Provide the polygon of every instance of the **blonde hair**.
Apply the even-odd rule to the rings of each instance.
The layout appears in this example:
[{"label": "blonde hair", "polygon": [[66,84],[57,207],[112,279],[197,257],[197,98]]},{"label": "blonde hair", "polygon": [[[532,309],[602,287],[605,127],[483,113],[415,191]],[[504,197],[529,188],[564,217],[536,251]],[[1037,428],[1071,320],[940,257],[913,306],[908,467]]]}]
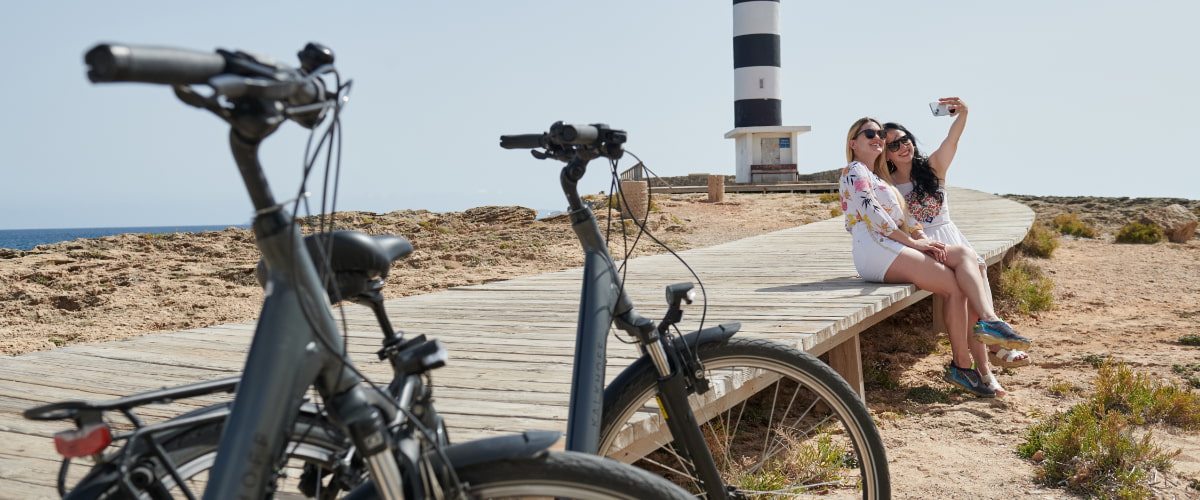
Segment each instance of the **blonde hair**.
[{"label": "blonde hair", "polygon": [[[886,182],[888,188],[893,194],[898,201],[902,210],[907,214],[907,206],[905,198],[894,185],[894,182],[891,177],[886,158],[886,153],[882,153],[876,157],[870,168],[875,174]],[[856,137],[864,125],[869,122],[874,123],[880,127],[880,132],[883,132],[883,126],[881,122],[876,119],[869,117],[863,117],[856,121],[850,128],[847,135],[846,151],[847,163],[848,164],[854,161],[854,152],[850,144]],[[906,225],[906,220],[904,221],[899,221],[901,226]]]}]

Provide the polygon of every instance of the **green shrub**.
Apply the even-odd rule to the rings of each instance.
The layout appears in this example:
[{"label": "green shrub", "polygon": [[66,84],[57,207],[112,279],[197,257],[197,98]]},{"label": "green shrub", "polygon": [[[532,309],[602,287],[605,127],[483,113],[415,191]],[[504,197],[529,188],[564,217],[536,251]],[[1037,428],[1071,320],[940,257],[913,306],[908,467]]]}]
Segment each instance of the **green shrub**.
[{"label": "green shrub", "polygon": [[1128,365],[1109,363],[1101,366],[1095,383],[1096,390],[1092,398],[1097,406],[1128,414],[1132,423],[1139,424],[1165,423],[1186,430],[1200,430],[1200,394],[1191,391],[1186,387],[1154,380],[1147,376],[1133,371]]},{"label": "green shrub", "polygon": [[1178,339],[1180,343],[1184,345],[1195,346],[1200,346],[1200,335],[1194,334],[1187,334],[1182,336]]},{"label": "green shrub", "polygon": [[840,197],[839,193],[835,192],[829,193],[823,193],[819,195],[819,201],[822,203],[828,203],[832,202],[839,201]]},{"label": "green shrub", "polygon": [[1008,308],[1015,307],[1020,314],[1030,315],[1037,312],[1050,310],[1054,308],[1053,291],[1055,285],[1053,281],[1044,275],[1040,267],[1026,260],[1018,260],[1011,266],[1001,271],[1000,278],[996,284],[996,295],[994,299],[1000,308]]},{"label": "green shrub", "polygon": [[1173,371],[1181,376],[1187,385],[1193,388],[1200,388],[1200,364],[1184,365],[1176,364],[1172,366]]},{"label": "green shrub", "polygon": [[1031,228],[1023,240],[1017,247],[1023,254],[1034,257],[1041,258],[1050,258],[1059,245],[1059,236],[1057,232],[1051,229],[1045,223],[1035,223]]},{"label": "green shrub", "polygon": [[1132,222],[1120,228],[1115,239],[1117,243],[1151,244],[1164,240],[1164,235],[1163,231],[1157,224],[1147,224],[1139,222]]},{"label": "green shrub", "polygon": [[1082,356],[1081,360],[1090,365],[1094,368],[1098,368],[1104,364],[1108,359],[1108,355],[1098,354],[1087,354]]},{"label": "green shrub", "polygon": [[1084,238],[1094,238],[1098,236],[1098,232],[1094,226],[1080,220],[1078,214],[1070,213],[1066,213],[1055,217],[1052,222],[1054,227],[1062,234],[1067,235],[1071,235]]},{"label": "green shrub", "polygon": [[1153,498],[1150,482],[1154,475],[1150,469],[1161,471],[1169,469],[1173,455],[1162,452],[1153,442],[1152,433],[1147,431],[1138,436],[1122,413],[1086,405],[1079,405],[1032,426],[1027,433],[1027,441],[1018,450],[1023,457],[1032,458],[1039,454],[1041,459],[1036,474],[1039,480],[1048,485],[1065,484],[1070,491],[1100,498],[1108,498],[1137,500]]},{"label": "green shrub", "polygon": [[843,215],[843,211],[839,208],[835,207],[830,209],[830,216],[833,217],[837,217]]},{"label": "green shrub", "polygon": [[1171,467],[1173,458],[1180,452],[1165,453],[1154,444],[1152,432],[1137,425],[1163,423],[1189,430],[1200,427],[1200,395],[1172,384],[1156,382],[1122,364],[1104,363],[1094,383],[1095,389],[1086,402],[1077,405],[1065,412],[1048,417],[1030,427],[1026,434],[1026,442],[1018,447],[1019,454],[1038,461],[1038,479],[1048,485],[1064,485],[1073,492],[1102,498],[1141,499],[1154,497],[1149,483],[1153,478],[1152,470],[1165,471]]},{"label": "green shrub", "polygon": [[1056,396],[1063,397],[1070,395],[1082,393],[1085,389],[1068,381],[1058,380],[1056,379],[1047,386],[1047,391],[1051,394]]}]

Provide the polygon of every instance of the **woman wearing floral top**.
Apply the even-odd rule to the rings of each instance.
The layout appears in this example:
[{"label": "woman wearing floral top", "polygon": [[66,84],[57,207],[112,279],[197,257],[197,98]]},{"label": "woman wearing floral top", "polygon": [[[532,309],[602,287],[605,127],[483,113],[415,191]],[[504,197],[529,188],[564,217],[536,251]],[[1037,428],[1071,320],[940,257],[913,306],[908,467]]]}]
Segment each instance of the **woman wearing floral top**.
[{"label": "woman wearing floral top", "polygon": [[967,304],[997,330],[1007,331],[988,343],[1003,343],[1008,347],[1028,346],[1028,340],[1018,335],[994,314],[985,284],[972,249],[958,245],[949,245],[927,238],[920,225],[908,211],[901,195],[891,183],[883,152],[885,137],[882,125],[873,118],[861,118],[849,129],[846,150],[848,163],[840,177],[839,190],[847,231],[851,233],[855,266],[865,280],[890,283],[912,283],[920,288],[942,296],[946,300],[943,312],[952,348],[952,360],[946,368],[945,379],[979,396],[992,397],[996,394],[974,368],[968,346]]}]

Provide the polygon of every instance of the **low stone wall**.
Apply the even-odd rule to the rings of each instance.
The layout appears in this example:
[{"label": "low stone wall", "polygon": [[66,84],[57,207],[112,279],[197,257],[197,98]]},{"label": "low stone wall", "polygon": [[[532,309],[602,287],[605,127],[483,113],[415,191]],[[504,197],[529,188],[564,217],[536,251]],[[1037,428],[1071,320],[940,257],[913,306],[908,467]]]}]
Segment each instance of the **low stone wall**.
[{"label": "low stone wall", "polygon": [[[661,177],[650,179],[649,184],[650,188],[659,187],[702,186],[708,186],[708,174],[690,174],[683,176]],[[807,174],[800,174],[798,177],[798,182],[827,182],[834,183],[838,181],[841,171],[840,169],[831,170]],[[725,185],[740,185],[736,181],[736,175],[725,175]]]}]

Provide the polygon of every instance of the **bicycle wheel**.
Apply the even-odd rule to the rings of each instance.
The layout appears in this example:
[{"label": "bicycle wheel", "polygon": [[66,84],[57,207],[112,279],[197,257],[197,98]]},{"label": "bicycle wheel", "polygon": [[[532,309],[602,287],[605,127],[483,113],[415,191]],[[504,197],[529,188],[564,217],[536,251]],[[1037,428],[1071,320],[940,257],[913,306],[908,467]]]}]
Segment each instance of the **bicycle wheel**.
[{"label": "bicycle wheel", "polygon": [[[160,459],[147,450],[139,450],[127,474],[122,475],[110,464],[98,466],[66,498],[126,499],[131,497],[119,483],[124,476],[137,492],[132,498],[147,499],[163,499],[186,498],[189,491],[196,499],[201,496],[207,483],[209,471],[214,465],[224,422],[213,422],[182,430],[159,443],[176,468],[180,481],[171,475]],[[284,464],[278,469],[275,484],[275,498],[306,498],[335,499],[365,480],[365,470],[355,456],[348,456],[349,443],[338,429],[327,423],[307,415],[299,416],[289,437]]]},{"label": "bicycle wheel", "polygon": [[652,499],[675,500],[690,500],[694,497],[672,484],[643,470],[597,456],[572,452],[546,452],[537,457],[506,459],[483,463],[456,470],[460,481],[467,486],[468,499],[553,499],[600,500],[641,500]]},{"label": "bicycle wheel", "polygon": [[[748,498],[784,498],[819,495],[824,498],[890,499],[890,487],[885,448],[867,408],[843,378],[816,357],[775,342],[757,339],[736,338],[699,346],[699,354],[712,387],[706,394],[689,396],[689,402],[726,484],[737,487]],[[600,454],[636,465],[663,476],[697,495],[702,491],[692,469],[680,459],[655,397],[657,374],[652,366],[644,363],[638,371],[622,375],[606,393],[600,441]]]}]

